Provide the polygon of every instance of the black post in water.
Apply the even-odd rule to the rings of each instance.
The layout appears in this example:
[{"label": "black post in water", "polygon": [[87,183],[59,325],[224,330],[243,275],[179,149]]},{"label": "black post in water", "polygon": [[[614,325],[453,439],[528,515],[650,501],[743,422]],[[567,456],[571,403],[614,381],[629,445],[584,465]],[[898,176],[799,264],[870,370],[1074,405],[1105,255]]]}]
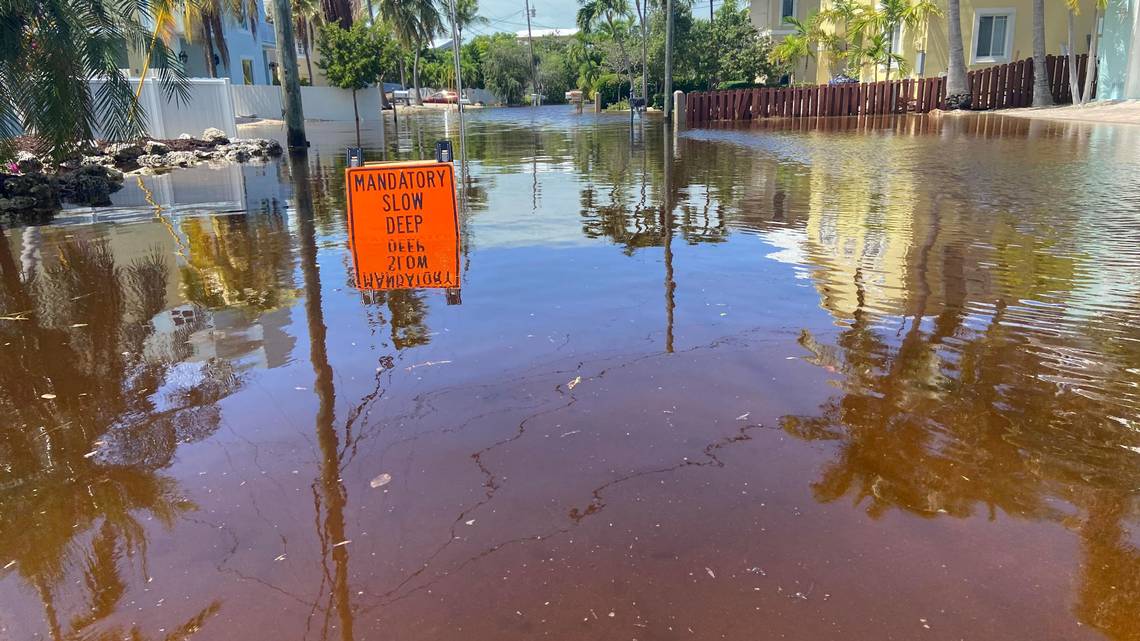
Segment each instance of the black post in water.
[{"label": "black post in water", "polygon": [[[442,163],[449,162],[453,162],[454,158],[452,143],[448,140],[440,140],[435,143],[435,151],[436,161]],[[447,305],[459,305],[462,303],[461,294],[461,290],[457,288],[449,288],[445,290],[446,302]],[[460,193],[462,193],[462,187],[460,187]]]},{"label": "black post in water", "polygon": [[347,167],[361,167],[364,163],[362,147],[348,147],[346,150]]},{"label": "black post in water", "polygon": [[440,140],[435,143],[435,156],[437,162],[452,162],[454,158],[452,143],[448,140]]}]

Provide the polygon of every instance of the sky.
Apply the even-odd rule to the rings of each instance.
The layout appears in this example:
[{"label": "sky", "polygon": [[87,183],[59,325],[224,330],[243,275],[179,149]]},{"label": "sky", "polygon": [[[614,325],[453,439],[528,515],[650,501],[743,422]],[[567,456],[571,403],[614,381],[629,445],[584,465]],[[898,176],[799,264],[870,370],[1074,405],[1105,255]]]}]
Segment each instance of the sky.
[{"label": "sky", "polygon": [[[524,0],[479,0],[479,14],[492,22],[487,25],[477,25],[467,28],[473,33],[515,32],[526,29],[526,19],[524,13]],[[574,28],[578,4],[575,0],[531,0],[530,4],[536,13],[531,26],[536,29],[545,28]]]},{"label": "sky", "polygon": [[[524,0],[479,0],[479,14],[489,20],[491,24],[469,27],[464,34],[464,41],[468,38],[468,31],[474,35],[481,33],[508,32],[515,32],[526,29],[526,21],[524,13]],[[575,0],[530,0],[530,5],[535,11],[535,16],[532,20],[532,27],[536,29],[545,28],[558,28],[563,29],[575,27],[575,18],[579,3]],[[694,12],[704,18],[707,14],[710,0],[697,0],[694,4]],[[748,5],[747,0],[741,0],[737,3],[742,7]],[[713,0],[714,7],[719,7],[721,0]]]}]

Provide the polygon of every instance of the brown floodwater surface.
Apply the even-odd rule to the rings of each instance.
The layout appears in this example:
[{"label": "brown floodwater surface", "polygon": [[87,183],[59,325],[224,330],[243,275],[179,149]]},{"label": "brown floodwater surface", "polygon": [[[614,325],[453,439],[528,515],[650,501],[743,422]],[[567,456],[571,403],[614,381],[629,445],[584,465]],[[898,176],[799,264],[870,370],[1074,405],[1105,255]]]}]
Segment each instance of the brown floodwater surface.
[{"label": "brown floodwater surface", "polygon": [[[362,292],[356,289],[344,220],[344,147],[356,139],[351,124],[311,123],[308,156],[131,178],[111,208],[66,210],[49,226],[0,229],[0,640],[302,640],[725,639],[1138,640],[1140,621],[1140,128],[1024,121],[993,116],[702,129],[669,136],[654,118],[630,131],[627,119],[549,108],[474,111],[467,122],[469,167],[460,205],[462,296],[437,290]],[[364,132],[369,160],[429,157],[435,140],[457,135],[455,115],[422,114]],[[281,136],[279,130],[251,128],[246,135]]]}]

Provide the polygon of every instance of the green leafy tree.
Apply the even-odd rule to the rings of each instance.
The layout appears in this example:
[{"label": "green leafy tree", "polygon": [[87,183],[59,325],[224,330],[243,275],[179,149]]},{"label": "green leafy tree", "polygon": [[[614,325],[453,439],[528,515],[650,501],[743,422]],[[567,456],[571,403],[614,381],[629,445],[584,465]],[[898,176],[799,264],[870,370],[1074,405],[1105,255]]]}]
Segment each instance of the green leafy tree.
[{"label": "green leafy tree", "polygon": [[719,52],[717,68],[724,80],[738,80],[753,82],[760,78],[769,78],[777,74],[777,70],[770,60],[771,42],[769,38],[761,35],[751,21],[748,9],[737,4],[737,0],[726,0],[717,10],[712,24],[717,42],[729,43],[733,46],[722,47]]},{"label": "green leafy tree", "polygon": [[505,104],[518,104],[522,101],[530,71],[529,54],[512,34],[497,34],[488,42],[482,64],[482,69],[486,89],[497,95]]},{"label": "green leafy tree", "polygon": [[334,23],[321,28],[318,35],[318,46],[322,54],[318,65],[330,83],[337,87],[351,90],[353,98],[357,145],[360,145],[360,122],[357,101],[357,92],[377,82],[384,68],[395,64],[396,54],[395,45],[390,37],[377,28],[358,23],[347,30]]}]

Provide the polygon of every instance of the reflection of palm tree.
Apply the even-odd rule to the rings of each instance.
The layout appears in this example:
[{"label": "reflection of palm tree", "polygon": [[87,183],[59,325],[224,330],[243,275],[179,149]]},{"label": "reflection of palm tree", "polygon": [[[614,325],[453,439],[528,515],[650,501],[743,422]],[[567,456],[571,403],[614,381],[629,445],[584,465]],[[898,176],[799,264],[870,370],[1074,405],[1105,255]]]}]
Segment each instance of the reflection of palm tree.
[{"label": "reflection of palm tree", "polygon": [[339,438],[334,427],[336,395],[332,369],[327,355],[327,330],[323,314],[320,274],[317,262],[317,244],[307,154],[291,154],[289,162],[295,190],[294,200],[299,222],[300,261],[304,279],[305,305],[310,341],[310,357],[315,377],[314,387],[319,401],[316,423],[317,439],[321,454],[320,474],[313,486],[314,499],[319,510],[324,506],[325,514],[319,532],[323,564],[331,556],[334,567],[331,574],[326,566],[322,582],[330,579],[329,604],[324,611],[330,615],[335,606],[339,618],[341,638],[345,641],[353,639],[353,622],[348,580],[349,553],[345,533],[344,509],[347,502],[347,492],[341,480]]},{"label": "reflection of palm tree", "polygon": [[[61,244],[56,259],[30,281],[19,276],[4,234],[0,231],[0,309],[19,307],[28,313],[24,322],[0,324],[0,341],[9,347],[0,362],[0,408],[16,428],[0,433],[0,462],[12,478],[0,492],[0,536],[15,563],[15,570],[39,593],[51,638],[90,637],[92,627],[115,612],[127,588],[120,561],[138,558],[146,575],[147,534],[141,517],[144,513],[166,528],[194,505],[182,498],[174,481],[155,472],[169,462],[178,443],[207,437],[218,425],[200,413],[237,386],[238,381],[207,374],[190,387],[167,384],[167,370],[180,359],[156,349],[154,317],[164,308],[168,269],[164,257],[155,251],[120,269],[106,243],[95,241]],[[69,583],[72,571],[82,572],[90,600],[70,622],[62,622],[56,588]],[[168,409],[155,413],[154,389],[174,389],[162,403]],[[184,626],[197,627],[220,606],[214,602]]]}]

